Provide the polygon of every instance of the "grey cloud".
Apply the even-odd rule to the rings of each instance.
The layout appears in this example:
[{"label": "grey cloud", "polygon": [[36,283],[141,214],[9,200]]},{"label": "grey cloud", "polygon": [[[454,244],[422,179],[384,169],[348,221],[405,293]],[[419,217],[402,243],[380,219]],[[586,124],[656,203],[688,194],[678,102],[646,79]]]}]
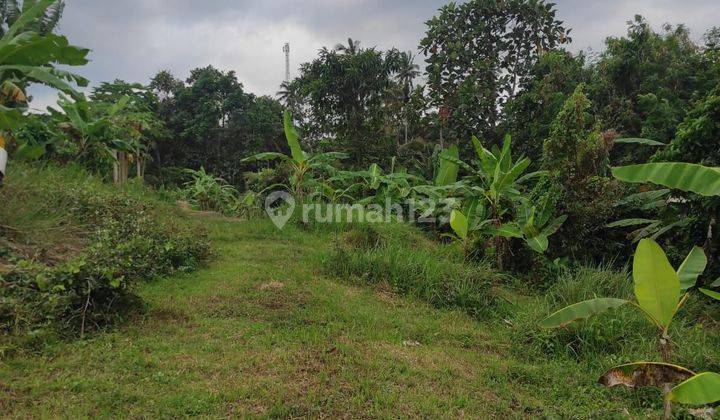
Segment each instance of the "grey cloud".
[{"label": "grey cloud", "polygon": [[[92,49],[91,63],[79,71],[96,83],[118,78],[130,81],[147,82],[152,75],[162,69],[169,69],[179,77],[186,77],[190,69],[211,64],[226,70],[235,70],[248,90],[258,94],[274,94],[283,78],[282,43],[291,42],[293,69],[301,62],[311,60],[322,46],[330,47],[351,37],[362,41],[363,45],[384,48],[397,47],[403,50],[416,50],[424,31],[424,23],[446,2],[439,0],[325,0],[303,1],[279,0],[252,1],[212,0],[66,0],[67,8],[60,29],[72,42]],[[714,24],[720,8],[715,0],[646,0],[620,1],[557,0],[558,15],[573,31],[574,44],[569,48],[576,51],[590,47],[601,50],[605,36],[624,34],[627,21],[635,14],[643,14],[657,27],[666,22],[687,24],[697,39]],[[54,101],[52,92],[35,89],[38,107]]]}]

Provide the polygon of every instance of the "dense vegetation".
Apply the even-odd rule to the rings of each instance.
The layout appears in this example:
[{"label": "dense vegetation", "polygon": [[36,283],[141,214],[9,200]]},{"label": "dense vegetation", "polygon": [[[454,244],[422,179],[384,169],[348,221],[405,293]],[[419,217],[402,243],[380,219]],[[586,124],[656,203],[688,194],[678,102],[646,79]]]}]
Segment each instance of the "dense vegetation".
[{"label": "dense vegetation", "polygon": [[[80,337],[127,319],[141,307],[141,283],[179,271],[194,271],[208,256],[210,246],[203,231],[182,207],[234,217],[262,226],[250,237],[277,240],[257,218],[264,212],[289,211],[288,237],[295,241],[333,241],[313,252],[313,266],[326,275],[469,315],[475,323],[490,324],[514,359],[556,368],[566,363],[608,387],[659,388],[613,399],[611,391],[591,391],[611,402],[581,401],[589,416],[619,404],[666,415],[690,413],[675,405],[700,406],[720,402],[719,286],[720,124],[720,29],[712,28],[698,44],[684,25],[666,25],[658,32],[640,15],[630,20],[626,36],[606,38],[604,51],[596,55],[568,52],[572,31],[556,18],[555,5],[539,0],[450,3],[429,20],[419,47],[426,65],[423,73],[414,53],[363,47],[357,39],[319,50],[317,58],[300,66],[298,78],[282,84],[277,99],[247,93],[234,73],[209,66],[193,70],[185,81],[161,70],[145,85],[118,80],[97,84],[87,96],[77,90],[90,82],[64,68],[86,64],[89,52],[54,32],[65,5],[60,1],[2,2],[0,53],[0,169],[5,181],[0,193],[0,353],[43,347],[53,336]],[[61,92],[58,104],[43,114],[28,114],[27,85],[42,83]],[[365,220],[328,226],[335,204]],[[287,191],[299,206],[293,209],[273,200],[280,191]],[[568,406],[524,415],[571,415]],[[570,389],[552,380],[556,399]],[[261,286],[261,291],[284,287],[276,281]],[[214,233],[219,242],[239,240]],[[4,167],[5,149],[9,152],[8,171]]]}]

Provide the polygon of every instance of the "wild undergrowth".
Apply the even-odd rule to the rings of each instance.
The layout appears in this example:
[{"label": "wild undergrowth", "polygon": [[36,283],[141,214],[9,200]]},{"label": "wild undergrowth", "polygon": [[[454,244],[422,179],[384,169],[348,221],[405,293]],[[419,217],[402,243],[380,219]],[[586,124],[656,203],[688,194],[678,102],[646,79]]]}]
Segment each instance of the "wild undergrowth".
[{"label": "wild undergrowth", "polygon": [[209,245],[205,233],[171,206],[140,186],[132,184],[119,188],[105,184],[78,168],[13,166],[0,193],[0,281],[3,286],[0,290],[0,354],[14,349],[42,343],[51,337],[81,335],[118,321],[127,313],[141,304],[134,292],[138,283],[175,272],[193,270],[208,257]]},{"label": "wild undergrowth", "polygon": [[438,308],[458,308],[477,318],[498,314],[497,298],[492,287],[501,276],[488,265],[480,263],[466,263],[459,249],[442,245],[427,238],[417,229],[406,225],[391,223],[387,224],[358,224],[336,234],[334,247],[324,261],[324,268],[329,274],[359,283],[371,285],[423,300]]},{"label": "wild undergrowth", "polygon": [[[626,363],[635,360],[655,360],[660,358],[657,342],[657,332],[643,317],[642,313],[631,307],[623,307],[586,320],[573,323],[563,328],[551,330],[542,329],[537,325],[539,321],[554,311],[574,303],[598,297],[614,297],[634,300],[632,277],[626,271],[600,265],[596,266],[580,266],[576,268],[563,270],[545,292],[534,296],[521,297],[511,317],[513,324],[511,333],[515,356],[531,360],[550,358],[571,359],[594,365],[610,367],[614,364]],[[679,312],[677,321],[670,329],[674,362],[700,370],[717,370],[720,366],[720,312],[717,308],[710,308],[699,294],[691,295],[687,305]]]}]

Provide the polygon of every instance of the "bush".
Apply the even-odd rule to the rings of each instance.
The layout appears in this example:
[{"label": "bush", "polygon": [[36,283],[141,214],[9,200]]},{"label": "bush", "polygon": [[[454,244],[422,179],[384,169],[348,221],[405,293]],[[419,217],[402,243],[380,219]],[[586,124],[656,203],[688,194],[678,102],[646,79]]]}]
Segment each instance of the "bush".
[{"label": "bush", "polygon": [[355,225],[346,231],[336,242],[334,251],[324,260],[324,267],[331,275],[352,279],[359,282],[385,286],[397,293],[411,296],[426,301],[435,307],[460,309],[477,318],[487,316],[497,309],[491,287],[497,275],[489,266],[464,263],[461,252],[432,242],[413,228],[399,224]]},{"label": "bush", "polygon": [[4,207],[0,210],[2,238],[0,250],[0,328],[8,340],[4,347],[13,347],[12,343],[48,335],[74,335],[97,329],[117,321],[141,302],[134,293],[139,282],[175,272],[193,270],[208,257],[209,245],[205,233],[167,204],[160,202],[144,189],[131,186],[122,190],[105,185],[81,170],[70,168],[33,169],[25,167],[16,167],[8,174],[6,187],[0,193]]}]

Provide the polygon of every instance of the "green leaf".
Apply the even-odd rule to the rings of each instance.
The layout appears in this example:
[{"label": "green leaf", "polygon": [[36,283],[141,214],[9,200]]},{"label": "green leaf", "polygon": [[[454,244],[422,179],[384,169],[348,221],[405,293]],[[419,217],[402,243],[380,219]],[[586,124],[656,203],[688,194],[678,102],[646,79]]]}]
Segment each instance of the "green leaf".
[{"label": "green leaf", "polygon": [[604,227],[610,228],[623,227],[635,226],[639,225],[650,224],[658,222],[657,220],[638,218],[631,218],[629,219],[624,219],[614,222],[608,224]]},{"label": "green leaf", "polygon": [[369,168],[370,185],[372,189],[375,189],[379,188],[380,184],[380,178],[382,171],[378,164],[374,163]]},{"label": "green leaf", "polygon": [[561,215],[555,219],[543,228],[541,234],[547,237],[552,235],[557,232],[557,231],[563,224],[566,221],[567,217],[566,215]]},{"label": "green leaf", "polygon": [[619,138],[614,140],[614,143],[619,144],[638,144],[652,146],[666,146],[668,144],[657,141],[649,139],[641,138]]},{"label": "green leaf", "polygon": [[718,278],[711,284],[710,285],[711,288],[716,288],[720,287],[720,278]]},{"label": "green leaf", "polygon": [[457,182],[457,178],[459,170],[459,165],[457,161],[459,158],[459,151],[457,145],[453,145],[442,151],[439,156],[439,166],[437,175],[435,181],[435,186],[444,186]]},{"label": "green leaf", "polygon": [[705,269],[708,261],[703,249],[697,246],[694,246],[681,265],[678,269],[677,272],[680,282],[681,290],[683,292],[695,286],[698,277]]},{"label": "green leaf", "polygon": [[498,190],[504,188],[513,184],[528,167],[531,162],[529,159],[525,158],[515,164],[502,178],[498,186]]},{"label": "green leaf", "polygon": [[523,236],[522,231],[518,225],[514,223],[506,223],[498,227],[488,227],[486,230],[487,233],[493,236],[498,236],[506,238],[522,238]]},{"label": "green leaf", "polygon": [[472,142],[476,151],[477,155],[480,160],[481,169],[486,173],[492,173],[497,164],[497,159],[492,153],[482,146],[482,144],[476,136],[472,136]]},{"label": "green leaf", "polygon": [[4,106],[0,105],[0,130],[7,130],[7,131],[15,129],[24,121],[25,117],[24,113],[25,109],[23,108],[8,108]]},{"label": "green leaf", "polygon": [[536,252],[541,253],[541,254],[545,252],[549,246],[548,237],[542,234],[539,234],[532,237],[525,238],[525,241],[530,248]]},{"label": "green leaf", "polygon": [[453,230],[459,238],[463,240],[467,239],[468,235],[468,221],[465,215],[461,211],[457,210],[452,210],[450,217],[450,224]]},{"label": "green leaf", "polygon": [[712,372],[704,372],[690,378],[673,388],[668,395],[669,400],[682,404],[695,405],[702,405],[709,404],[720,401],[720,374]]},{"label": "green leaf", "polygon": [[620,206],[629,204],[635,202],[643,203],[652,202],[660,199],[666,196],[671,193],[671,189],[659,189],[655,190],[645,191],[629,195],[619,200],[616,204],[616,206]]},{"label": "green leaf", "polygon": [[44,145],[32,145],[25,143],[18,147],[14,154],[13,158],[18,160],[27,161],[31,161],[39,159],[43,155],[44,155],[46,150]]},{"label": "green leaf", "polygon": [[281,153],[273,152],[263,152],[265,153],[260,153],[246,158],[241,160],[242,163],[247,163],[257,161],[269,161],[279,159],[283,160],[288,158],[287,156]]},{"label": "green leaf", "polygon": [[299,135],[297,131],[292,122],[292,118],[290,112],[286,110],[284,113],[284,129],[288,145],[291,151],[291,155],[293,159],[296,163],[302,163],[306,160],[306,156],[302,149],[300,145],[299,139]]},{"label": "green leaf", "polygon": [[633,272],[635,295],[640,307],[648,313],[659,326],[666,328],[671,322],[680,299],[680,281],[677,275],[660,246],[653,239],[642,239],[638,245],[633,262]]},{"label": "green leaf", "polygon": [[720,302],[720,293],[703,288],[698,289],[704,294],[716,300],[719,300]]},{"label": "green leaf", "polygon": [[[51,67],[30,66],[4,65],[0,67],[0,72],[13,71],[20,73],[23,77],[61,91],[66,93],[69,95],[77,96],[78,94],[74,87],[69,84],[65,78],[66,75],[71,74],[66,72],[59,72]],[[77,80],[84,81],[83,77],[76,76]]]},{"label": "green leaf", "polygon": [[45,12],[56,0],[41,0],[35,5],[24,11],[18,19],[9,27],[0,43],[0,48],[6,44],[6,39],[8,40],[12,38],[25,26]]},{"label": "green leaf", "polygon": [[637,183],[652,183],[691,192],[705,196],[715,196],[720,195],[720,168],[716,168],[687,163],[670,162],[672,163],[651,163],[612,168],[613,175],[621,181]]},{"label": "green leaf", "polygon": [[566,307],[552,314],[538,324],[544,328],[556,328],[565,326],[575,321],[586,319],[590,317],[604,312],[608,310],[622,306],[630,302],[626,300],[613,298],[597,298],[577,303]]}]

